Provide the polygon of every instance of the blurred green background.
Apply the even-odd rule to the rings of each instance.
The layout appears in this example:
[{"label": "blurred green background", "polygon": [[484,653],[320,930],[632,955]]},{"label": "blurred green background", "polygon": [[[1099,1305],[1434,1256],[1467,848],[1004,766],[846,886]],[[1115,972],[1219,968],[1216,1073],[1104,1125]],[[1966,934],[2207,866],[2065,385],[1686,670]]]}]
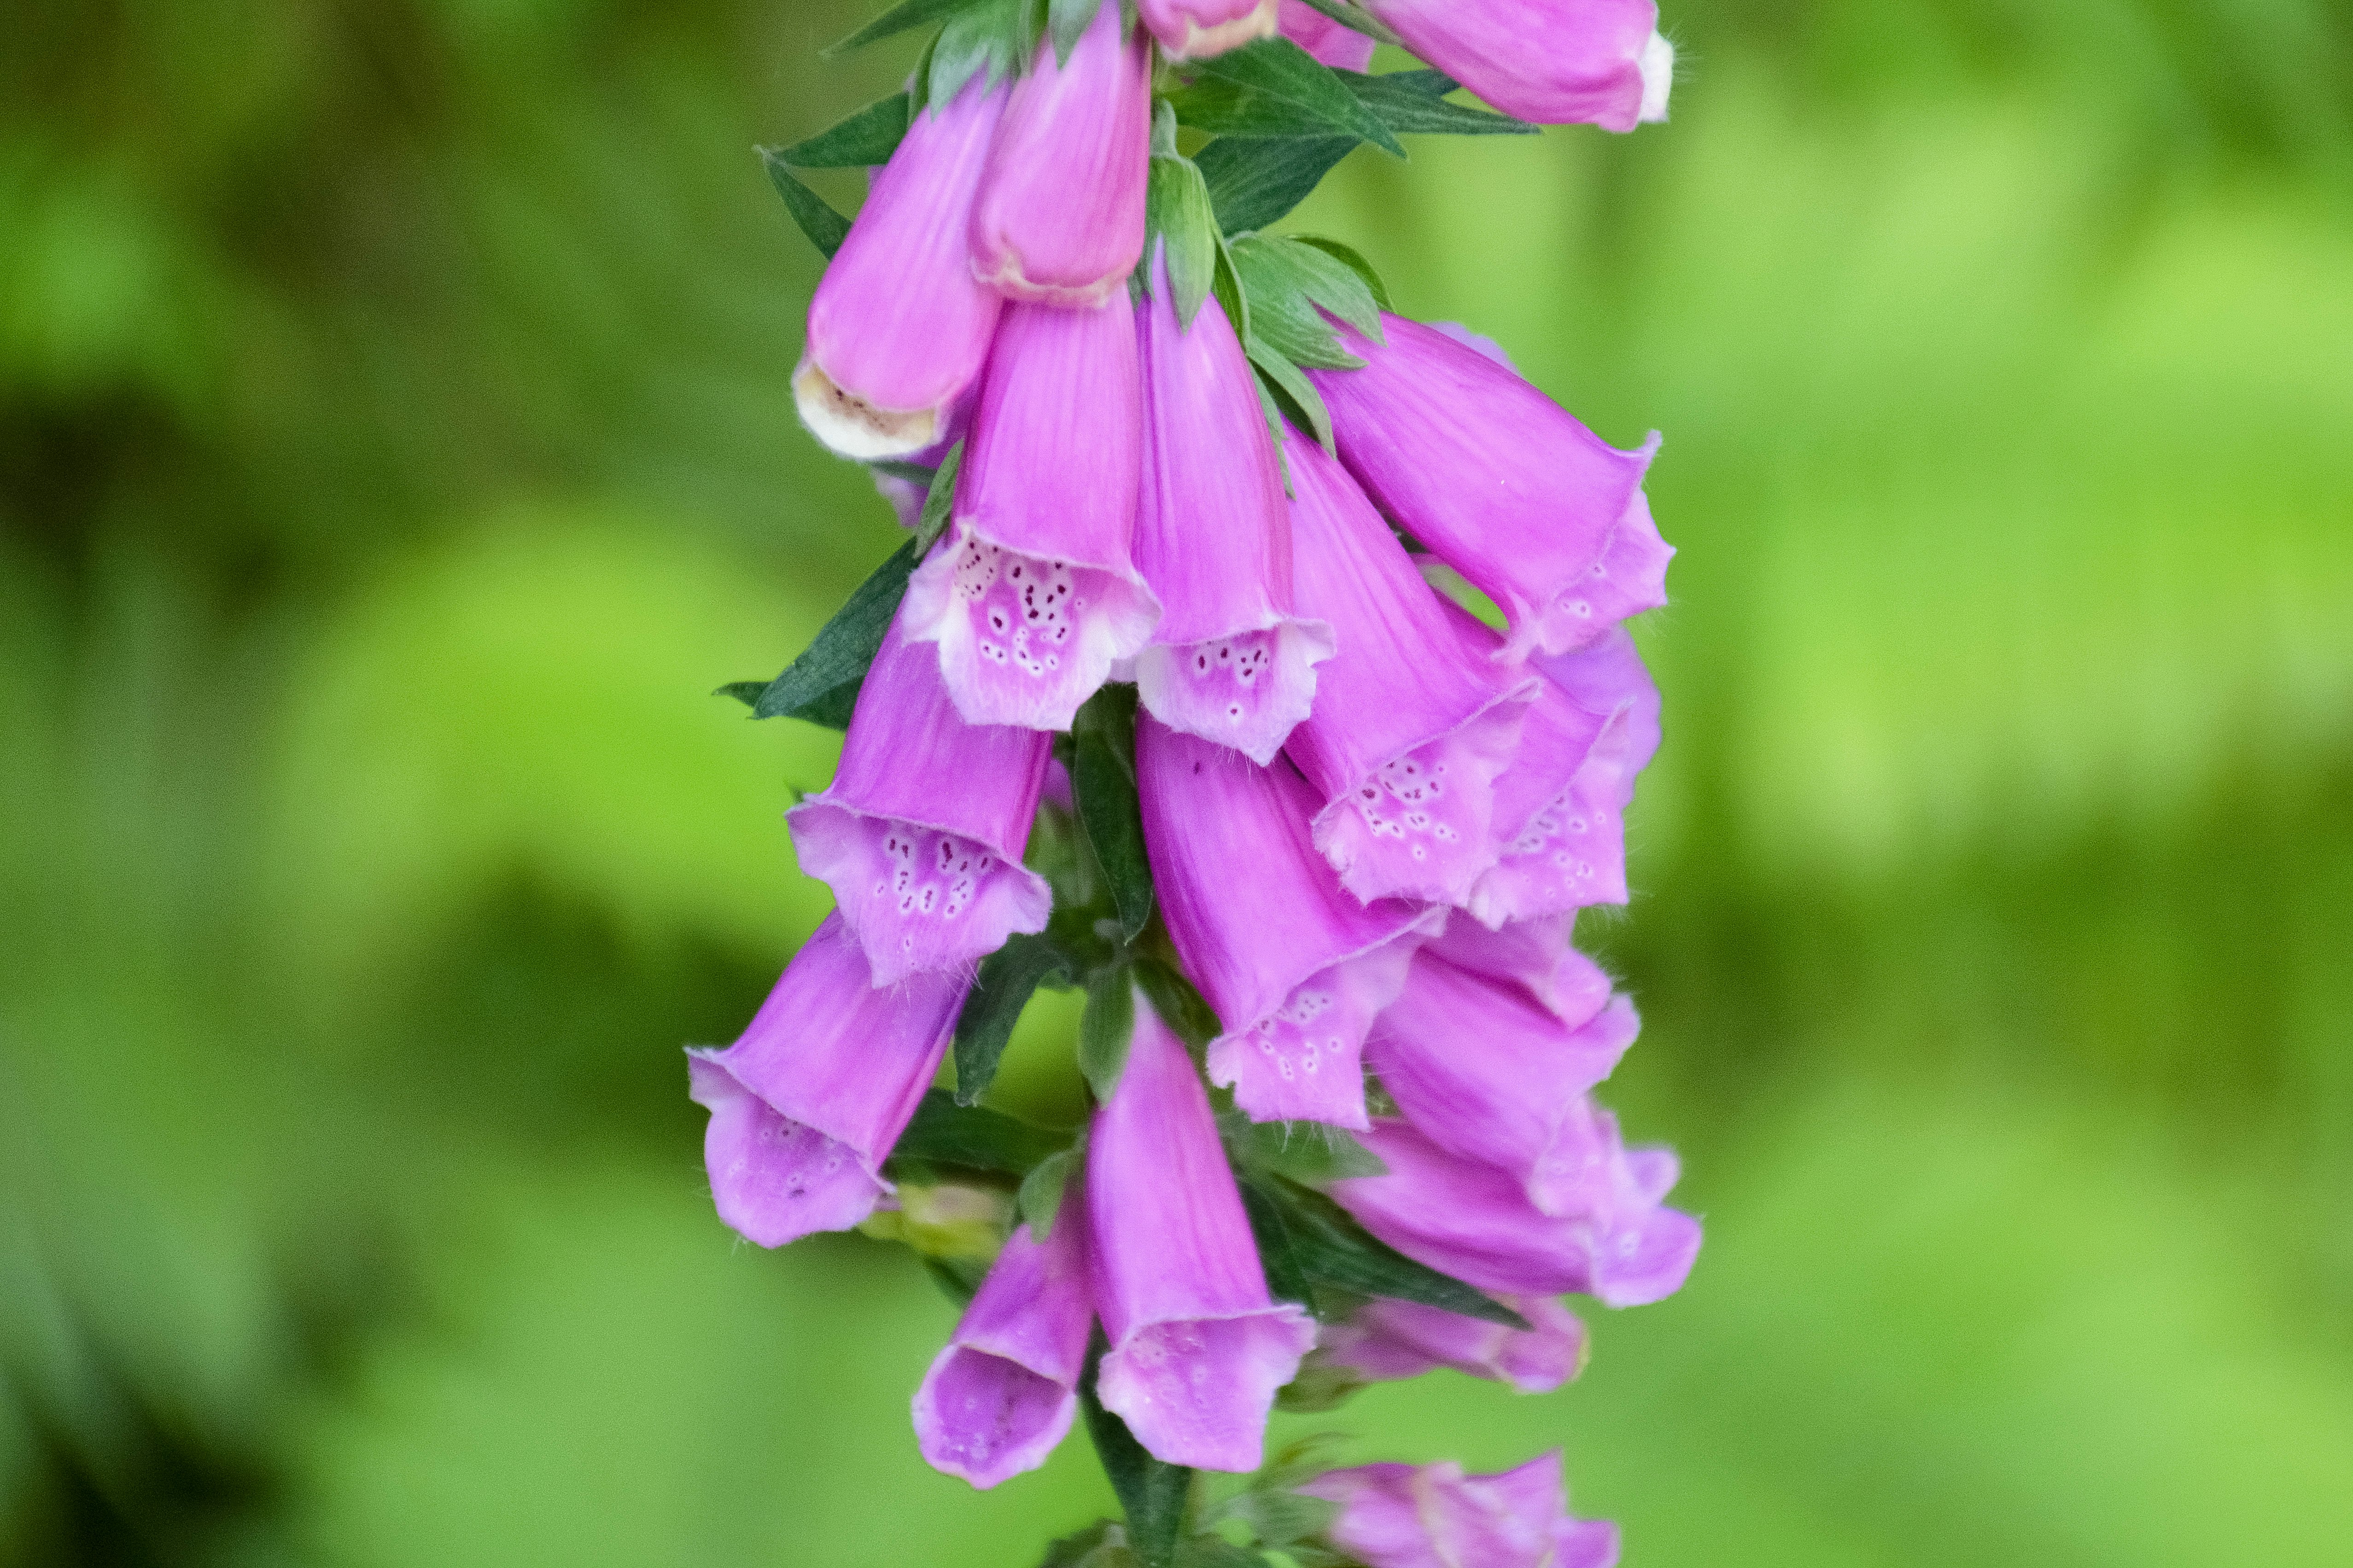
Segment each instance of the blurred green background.
[{"label": "blurred green background", "polygon": [[[797,431],[786,385],[816,268],[751,156],[890,89],[913,41],[827,69],[814,51],[860,18],[856,0],[15,1],[0,17],[0,1561],[16,1563],[1025,1565],[1106,1501],[1084,1447],[986,1497],[919,1464],[904,1402],[954,1316],[905,1252],[848,1237],[761,1254],[712,1216],[678,1045],[730,1038],[825,905],[793,868],[780,808],[828,775],[832,737],[704,695],[780,667],[894,537],[866,480]],[[1615,441],[1667,432],[1652,486],[1677,601],[1642,629],[1667,695],[1668,740],[1634,812],[1636,903],[1584,931],[1639,994],[1648,1028],[1610,1092],[1635,1135],[1678,1142],[1712,1241],[1681,1298],[1598,1322],[1587,1378],[1541,1399],[1441,1373],[1284,1428],[1345,1427],[1357,1458],[1457,1457],[1487,1469],[1565,1443],[1577,1509],[1623,1521],[1633,1567],[2343,1564],[2353,1526],[2353,16],[2321,0],[1682,0],[1667,16],[1685,62],[1670,127],[1357,153],[1294,219],[1371,254],[1411,313],[1472,322]],[[1004,1091],[1016,1110],[1068,1109],[1046,1006]]]}]

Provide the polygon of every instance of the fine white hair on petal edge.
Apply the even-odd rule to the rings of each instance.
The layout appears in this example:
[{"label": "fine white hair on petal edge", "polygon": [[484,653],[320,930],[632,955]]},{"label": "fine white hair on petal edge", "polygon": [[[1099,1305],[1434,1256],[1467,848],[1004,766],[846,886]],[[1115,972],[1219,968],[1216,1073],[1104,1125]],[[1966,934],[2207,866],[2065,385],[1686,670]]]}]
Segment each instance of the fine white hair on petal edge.
[{"label": "fine white hair on petal edge", "polygon": [[1674,46],[1661,33],[1654,31],[1642,48],[1638,62],[1643,88],[1638,116],[1640,122],[1662,122],[1667,120],[1675,57]]}]

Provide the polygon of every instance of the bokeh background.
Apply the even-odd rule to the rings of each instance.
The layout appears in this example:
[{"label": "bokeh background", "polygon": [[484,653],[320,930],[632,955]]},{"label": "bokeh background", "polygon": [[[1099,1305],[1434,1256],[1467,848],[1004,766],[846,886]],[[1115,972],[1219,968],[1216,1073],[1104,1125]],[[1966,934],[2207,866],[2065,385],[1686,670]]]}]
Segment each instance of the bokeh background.
[{"label": "bokeh background", "polygon": [[[678,1046],[730,1038],[825,905],[793,867],[780,809],[828,776],[833,737],[705,694],[778,669],[894,538],[867,480],[797,431],[786,385],[816,268],[752,156],[891,89],[913,41],[825,68],[814,50],[861,19],[857,0],[16,1],[0,13],[0,1562],[30,1564],[1026,1564],[1108,1500],[1084,1447],[983,1498],[922,1468],[904,1401],[954,1315],[905,1252],[849,1237],[761,1254],[712,1216]],[[1609,1091],[1636,1135],[1678,1142],[1712,1240],[1681,1298],[1599,1321],[1587,1378],[1535,1400],[1444,1373],[1282,1427],[1355,1432],[1354,1456],[1504,1464],[1565,1444],[1577,1508],[1624,1522],[1634,1568],[2341,1565],[2353,1521],[2353,15],[2322,0],[1677,0],[1666,17],[1685,61],[1670,127],[1358,153],[1292,222],[1359,245],[1413,314],[1472,322],[1611,439],[1668,434],[1651,484],[1676,601],[1641,631],[1667,694],[1667,742],[1634,811],[1636,903],[1584,929],[1642,1003],[1646,1034]],[[1027,1019],[1005,1103],[1067,1115],[1067,1008]]]}]

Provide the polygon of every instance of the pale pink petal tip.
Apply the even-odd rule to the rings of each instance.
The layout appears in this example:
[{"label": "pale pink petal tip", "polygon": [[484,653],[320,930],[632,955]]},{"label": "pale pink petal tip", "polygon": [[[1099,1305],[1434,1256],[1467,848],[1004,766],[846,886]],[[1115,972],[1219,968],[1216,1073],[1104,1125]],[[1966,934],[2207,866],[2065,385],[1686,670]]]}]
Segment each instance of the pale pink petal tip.
[{"label": "pale pink petal tip", "polygon": [[850,1149],[776,1112],[704,1053],[690,1053],[691,1099],[712,1112],[705,1137],[706,1166],[719,1215],[725,1224],[756,1245],[773,1248],[817,1232],[848,1230],[866,1218],[889,1189],[865,1169]]},{"label": "pale pink petal tip", "polygon": [[1357,1130],[1367,1128],[1362,1065],[1363,1043],[1375,1017],[1399,996],[1422,931],[1442,922],[1443,915],[1436,910],[1410,940],[1391,940],[1309,977],[1264,1019],[1213,1041],[1207,1057],[1210,1081],[1235,1089],[1236,1102],[1254,1121],[1312,1121]]},{"label": "pale pink petal tip", "polygon": [[1456,728],[1381,765],[1350,792],[1326,804],[1314,819],[1314,841],[1349,892],[1366,901],[1391,895],[1450,903],[1461,903],[1497,855],[1492,822],[1493,781],[1514,756],[1525,707],[1536,689],[1531,684],[1508,693]]},{"label": "pale pink petal tip", "polygon": [[1638,64],[1642,84],[1642,90],[1638,118],[1641,122],[1663,122],[1668,117],[1675,57],[1674,46],[1662,34],[1654,32],[1642,49]]},{"label": "pale pink petal tip", "polygon": [[1006,1358],[975,1347],[951,1343],[937,1355],[916,1395],[912,1415],[922,1454],[932,1467],[984,1490],[1042,1466],[1072,1426],[1078,1404],[1073,1390]]},{"label": "pale pink petal tip", "polygon": [[1291,1380],[1315,1340],[1313,1321],[1296,1305],[1283,1303],[1228,1317],[1166,1321],[1140,1327],[1105,1355],[1100,1366],[1098,1391],[1104,1407],[1119,1415],[1147,1450],[1166,1463],[1239,1473],[1255,1470],[1262,1461],[1264,1422],[1276,1391]]},{"label": "pale pink petal tip", "polygon": [[1181,647],[1153,646],[1135,657],[1133,669],[1142,704],[1167,727],[1240,751],[1261,766],[1271,762],[1294,727],[1311,712],[1316,687],[1315,666],[1332,658],[1336,647],[1331,628],[1323,622],[1293,618],[1266,629],[1218,637]]},{"label": "pale pink petal tip", "polygon": [[1278,0],[1140,0],[1139,10],[1145,23],[1170,58],[1179,60],[1208,58],[1275,34],[1278,26]]}]

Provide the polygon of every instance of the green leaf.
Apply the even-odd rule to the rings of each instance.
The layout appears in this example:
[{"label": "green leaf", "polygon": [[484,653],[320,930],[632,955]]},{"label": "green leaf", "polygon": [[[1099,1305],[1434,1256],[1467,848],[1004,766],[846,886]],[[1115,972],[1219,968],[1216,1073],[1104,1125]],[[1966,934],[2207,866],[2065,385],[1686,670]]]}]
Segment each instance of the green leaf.
[{"label": "green leaf", "polygon": [[[1243,1172],[1240,1178],[1243,1199],[1273,1289],[1277,1277],[1355,1293],[1414,1301],[1521,1330],[1530,1326],[1520,1315],[1471,1286],[1405,1257],[1370,1235],[1333,1200],[1272,1175]],[[1310,1297],[1292,1296],[1312,1306]]]},{"label": "green leaf", "polygon": [[904,0],[852,34],[820,51],[820,58],[831,59],[897,34],[919,28],[981,3],[985,0]]},{"label": "green leaf", "polygon": [[1156,1014],[1179,1037],[1195,1049],[1203,1049],[1224,1030],[1218,1016],[1184,974],[1156,959],[1144,958],[1134,965],[1134,977]]},{"label": "green leaf", "polygon": [[770,153],[777,161],[797,168],[847,168],[875,167],[886,163],[904,136],[910,125],[911,95],[903,91],[864,107],[824,132]]},{"label": "green leaf", "polygon": [[1526,135],[1538,133],[1540,127],[1515,118],[1448,101],[1442,95],[1457,86],[1452,79],[1434,71],[1366,75],[1337,73],[1359,101],[1392,131],[1401,134]]},{"label": "green leaf", "polygon": [[1047,34],[1052,40],[1058,65],[1067,65],[1071,51],[1101,9],[1100,0],[1047,0]]},{"label": "green leaf", "polygon": [[748,706],[755,706],[761,695],[768,689],[770,682],[765,680],[747,680],[728,683],[715,689],[712,695],[731,697]]},{"label": "green leaf", "polygon": [[1070,1173],[1080,1154],[1076,1146],[1046,1156],[1026,1174],[1017,1194],[1016,1210],[1018,1219],[1029,1227],[1034,1239],[1042,1242],[1049,1238],[1060,1207]]},{"label": "green leaf", "polygon": [[926,83],[926,101],[935,104],[948,104],[976,75],[980,76],[985,85],[1018,74],[1027,31],[1028,6],[1020,0],[976,0],[950,17],[932,47]]},{"label": "green leaf", "polygon": [[858,691],[903,596],[907,581],[922,554],[917,542],[910,539],[859,586],[812,642],[761,694],[754,709],[754,718],[796,717],[838,728],[846,728]]},{"label": "green leaf", "polygon": [[1258,235],[1234,240],[1229,248],[1251,307],[1251,329],[1260,340],[1296,365],[1344,370],[1361,368],[1366,362],[1343,348],[1331,324],[1319,313],[1314,289],[1343,301],[1355,313],[1378,323],[1369,291],[1351,271],[1324,253],[1284,238]]},{"label": "green leaf", "polygon": [[1071,773],[1077,814],[1115,904],[1123,940],[1133,942],[1150,918],[1154,890],[1145,846],[1134,769],[1135,689],[1126,685],[1106,685],[1081,708],[1073,726]]},{"label": "green leaf", "polygon": [[1069,958],[1044,934],[1016,934],[984,960],[955,1025],[954,1049],[957,1086],[955,1098],[961,1106],[975,1106],[988,1089],[1019,1016],[1039,984],[1053,977],[1073,978]]},{"label": "green leaf", "polygon": [[1136,1568],[1141,1561],[1127,1546],[1125,1531],[1118,1522],[1102,1520],[1086,1530],[1051,1542],[1040,1568]]},{"label": "green leaf", "polygon": [[931,472],[926,496],[918,519],[914,538],[918,558],[928,550],[945,530],[952,517],[954,499],[965,445],[961,439],[951,447],[937,469]]},{"label": "green leaf", "polygon": [[1214,1535],[1197,1535],[1184,1539],[1177,1546],[1174,1560],[1175,1568],[1267,1568],[1265,1562],[1257,1552],[1241,1548]]},{"label": "green leaf", "polygon": [[1320,395],[1301,371],[1286,357],[1253,336],[1246,344],[1250,358],[1292,426],[1303,430],[1329,453],[1335,455],[1329,413]]},{"label": "green leaf", "polygon": [[1103,1407],[1096,1394],[1097,1372],[1107,1344],[1100,1327],[1094,1332],[1078,1393],[1089,1436],[1124,1510],[1131,1544],[1149,1568],[1174,1568],[1176,1544],[1183,1532],[1194,1471],[1158,1461],[1138,1443],[1119,1417]]},{"label": "green leaf", "polygon": [[1257,140],[1320,138],[1332,135],[1334,128],[1328,116],[1298,102],[1219,78],[1208,77],[1171,91],[1165,100],[1182,124],[1214,136]]},{"label": "green leaf", "polygon": [[1287,215],[1312,193],[1324,175],[1361,143],[1349,137],[1323,137],[1312,139],[1272,141],[1236,138],[1215,140],[1194,156],[1203,175],[1222,232],[1229,237],[1267,227]]},{"label": "green leaf", "polygon": [[834,257],[849,232],[851,222],[830,206],[821,196],[797,177],[772,150],[761,149],[761,156],[772,184],[780,195],[797,227],[829,261]]},{"label": "green leaf", "polygon": [[1301,110],[1312,117],[1310,123],[1372,143],[1400,160],[1406,155],[1402,145],[1377,115],[1368,109],[1334,71],[1287,37],[1264,38],[1191,66],[1197,79],[1223,81]]},{"label": "green leaf", "polygon": [[1233,1132],[1237,1157],[1250,1167],[1271,1173],[1305,1186],[1317,1186],[1339,1180],[1388,1174],[1388,1166],[1345,1130],[1314,1121],[1245,1122]]},{"label": "green leaf", "polygon": [[987,1271],[987,1259],[942,1257],[920,1252],[917,1256],[927,1274],[951,1301],[960,1307],[969,1306]]},{"label": "green leaf", "polygon": [[1089,983],[1085,1005],[1082,1016],[1077,1047],[1078,1064],[1098,1103],[1109,1101],[1126,1063],[1134,1028],[1134,985],[1129,966],[1116,965],[1099,972]]},{"label": "green leaf", "polygon": [[1217,266],[1213,280],[1213,289],[1237,337],[1246,342],[1250,332],[1251,317],[1248,296],[1230,254],[1230,249],[1220,235],[1217,249]]},{"label": "green leaf", "polygon": [[1268,1546],[1283,1547],[1324,1534],[1338,1513],[1338,1504],[1282,1488],[1252,1486],[1219,1510],[1220,1516],[1240,1521],[1258,1542]]},{"label": "green leaf", "polygon": [[930,487],[937,475],[936,468],[900,459],[881,458],[866,461],[865,466],[873,472],[911,483]]},{"label": "green leaf", "polygon": [[[1148,191],[1149,229],[1165,242],[1167,274],[1179,324],[1187,329],[1216,284],[1220,240],[1215,213],[1199,172],[1187,159],[1157,155],[1151,160]],[[1145,261],[1148,268],[1154,251],[1147,238]]]},{"label": "green leaf", "polygon": [[1022,1177],[1047,1157],[1068,1146],[1068,1138],[986,1108],[959,1106],[947,1090],[928,1089],[891,1154],[890,1163],[949,1167]]},{"label": "green leaf", "polygon": [[[1247,247],[1270,282],[1340,319],[1377,342],[1381,341],[1378,301],[1356,267],[1321,247],[1294,238],[1260,236],[1238,243],[1238,248]],[[1257,281],[1246,268],[1243,274],[1256,290]]]},{"label": "green leaf", "polygon": [[[1352,247],[1325,236],[1293,236],[1297,243],[1320,250],[1337,260],[1357,275],[1373,299],[1378,310],[1394,311],[1395,307],[1383,280],[1368,260]],[[1367,333],[1377,338],[1378,333]]]}]

